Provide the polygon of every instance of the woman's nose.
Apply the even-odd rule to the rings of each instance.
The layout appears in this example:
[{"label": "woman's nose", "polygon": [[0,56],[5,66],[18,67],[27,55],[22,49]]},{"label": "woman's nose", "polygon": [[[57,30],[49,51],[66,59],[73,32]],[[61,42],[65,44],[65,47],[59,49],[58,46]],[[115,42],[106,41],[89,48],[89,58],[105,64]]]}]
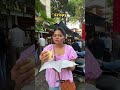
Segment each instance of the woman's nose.
[{"label": "woman's nose", "polygon": [[55,38],[58,39],[60,37],[56,36]]}]

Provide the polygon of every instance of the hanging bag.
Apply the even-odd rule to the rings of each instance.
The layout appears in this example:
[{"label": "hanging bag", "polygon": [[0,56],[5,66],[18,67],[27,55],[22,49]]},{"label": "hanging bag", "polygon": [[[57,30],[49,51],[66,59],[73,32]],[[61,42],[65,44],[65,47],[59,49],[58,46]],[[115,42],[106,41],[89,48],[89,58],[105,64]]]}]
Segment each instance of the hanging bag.
[{"label": "hanging bag", "polygon": [[[68,80],[61,80],[60,77],[60,73],[58,72],[55,70],[55,72],[57,72],[58,78],[59,79],[55,82],[59,82],[60,84],[60,86],[61,90],[76,90],[76,87],[74,82],[75,81],[71,82]],[[54,52],[54,58],[56,62],[55,50],[53,46]]]}]

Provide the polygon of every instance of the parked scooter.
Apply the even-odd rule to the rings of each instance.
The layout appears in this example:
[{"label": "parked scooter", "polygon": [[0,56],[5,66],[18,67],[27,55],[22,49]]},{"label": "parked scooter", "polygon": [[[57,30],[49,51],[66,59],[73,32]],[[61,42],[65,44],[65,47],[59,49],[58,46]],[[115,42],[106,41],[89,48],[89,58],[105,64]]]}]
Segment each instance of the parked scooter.
[{"label": "parked scooter", "polygon": [[85,74],[85,62],[84,57],[82,58],[78,57],[80,58],[77,58],[75,62],[78,64],[75,68],[74,72],[73,70],[73,75],[75,79],[81,82],[83,76],[84,78]]}]

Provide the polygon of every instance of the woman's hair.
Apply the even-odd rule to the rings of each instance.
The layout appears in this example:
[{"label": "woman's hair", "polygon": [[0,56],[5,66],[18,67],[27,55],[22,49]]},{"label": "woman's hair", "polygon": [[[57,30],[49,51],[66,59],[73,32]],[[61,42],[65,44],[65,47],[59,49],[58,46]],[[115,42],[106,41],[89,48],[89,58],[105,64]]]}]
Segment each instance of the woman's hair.
[{"label": "woman's hair", "polygon": [[54,33],[57,29],[58,30],[64,35],[65,38],[66,36],[66,34],[64,29],[60,27],[59,27],[55,29],[54,28]]}]

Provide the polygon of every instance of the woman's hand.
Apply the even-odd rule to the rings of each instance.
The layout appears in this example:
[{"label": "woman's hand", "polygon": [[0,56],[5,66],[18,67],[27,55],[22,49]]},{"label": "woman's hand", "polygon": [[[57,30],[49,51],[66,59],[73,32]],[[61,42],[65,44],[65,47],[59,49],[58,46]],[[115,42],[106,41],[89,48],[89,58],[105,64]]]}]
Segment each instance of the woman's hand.
[{"label": "woman's hand", "polygon": [[11,79],[15,81],[16,84],[15,89],[16,90],[17,90],[21,89],[24,85],[28,84],[33,80],[35,79],[35,73],[34,64],[30,62],[32,61],[29,60],[24,60],[20,62],[15,64],[11,71]]},{"label": "woman's hand", "polygon": [[43,53],[42,51],[39,57],[42,63],[42,64],[48,61],[49,59],[49,53],[48,55],[47,51],[44,51]]}]

